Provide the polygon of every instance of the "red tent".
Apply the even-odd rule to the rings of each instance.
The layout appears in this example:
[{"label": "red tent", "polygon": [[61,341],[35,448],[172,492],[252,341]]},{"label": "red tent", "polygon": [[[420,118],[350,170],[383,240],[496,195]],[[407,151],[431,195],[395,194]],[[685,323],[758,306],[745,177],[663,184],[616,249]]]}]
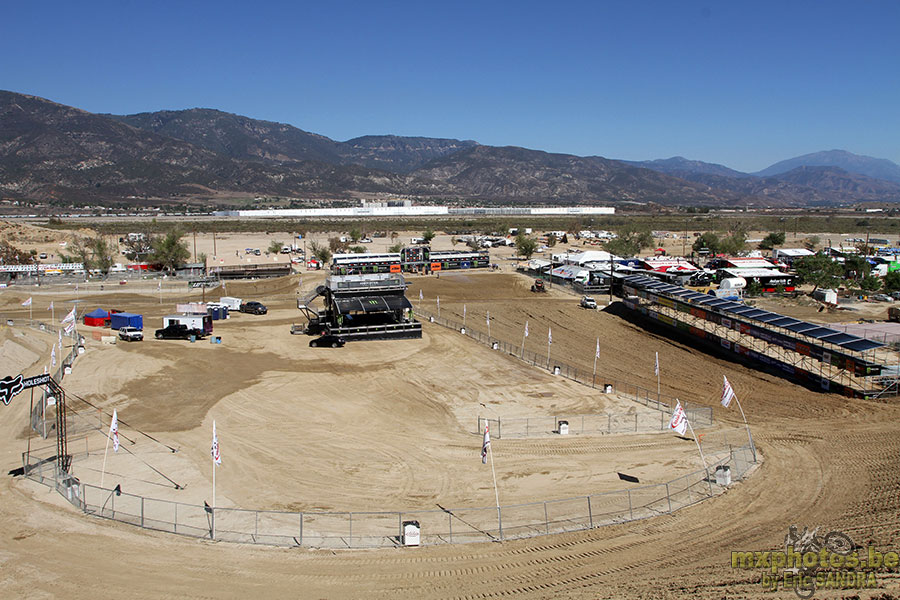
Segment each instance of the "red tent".
[{"label": "red tent", "polygon": [[110,321],[110,317],[108,312],[98,308],[98,309],[84,315],[84,324],[87,326],[108,327]]}]

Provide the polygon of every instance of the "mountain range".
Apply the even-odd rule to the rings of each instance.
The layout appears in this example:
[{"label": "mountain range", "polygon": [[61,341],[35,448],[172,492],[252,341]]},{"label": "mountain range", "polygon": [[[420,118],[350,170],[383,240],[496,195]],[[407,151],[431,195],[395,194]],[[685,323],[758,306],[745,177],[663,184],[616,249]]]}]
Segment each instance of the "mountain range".
[{"label": "mountain range", "polygon": [[891,162],[839,151],[818,153],[783,161],[755,174],[742,173],[720,165],[680,158],[638,162],[550,153],[515,147],[494,147],[463,140],[385,135],[360,137],[341,142],[288,125],[207,109],[195,109],[122,115],[95,114],[32,96],[0,90],[0,196],[31,199],[57,205],[157,205],[168,202],[212,206],[251,202],[254,196],[314,199],[318,202],[352,202],[361,197],[414,197],[421,201],[535,204],[622,204],[680,206],[801,206],[900,201],[900,167]]}]

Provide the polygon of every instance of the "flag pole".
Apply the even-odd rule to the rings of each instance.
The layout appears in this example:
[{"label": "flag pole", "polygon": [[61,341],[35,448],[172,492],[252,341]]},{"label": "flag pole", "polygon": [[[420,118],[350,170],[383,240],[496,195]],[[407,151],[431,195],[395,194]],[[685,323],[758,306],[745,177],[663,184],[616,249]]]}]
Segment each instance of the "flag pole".
[{"label": "flag pole", "polygon": [[657,391],[657,405],[659,405],[660,400],[661,396],[660,391],[660,373],[658,357],[658,350],[656,353],[656,366],[657,386],[658,390]]},{"label": "flag pole", "polygon": [[[523,333],[522,352],[521,357],[524,361],[524,353],[527,334],[527,333],[524,332]],[[526,332],[527,332],[527,322],[526,324]]]},{"label": "flag pole", "polygon": [[739,399],[735,393],[734,398],[736,400],[744,422],[745,426],[747,430],[748,438],[753,456],[754,462],[756,462],[757,458],[755,446],[750,429],[743,410]]},{"label": "flag pole", "polygon": [[701,446],[697,437],[694,431],[691,423],[689,418],[688,418],[685,409],[685,420],[687,423],[696,444],[706,473],[706,477],[708,484],[709,488],[710,496],[712,496],[712,488],[711,481],[709,473],[709,469],[706,462]]},{"label": "flag pole", "polygon": [[550,369],[550,361],[551,339],[551,331],[548,327],[548,334],[547,355],[547,368]]},{"label": "flag pole", "polygon": [[104,456],[101,473],[101,480],[100,487],[102,490],[105,476],[105,467],[107,459],[108,454],[108,450],[110,439],[110,433],[107,429],[106,442]]},{"label": "flag pole", "polygon": [[599,336],[597,339],[597,344],[594,361],[592,379],[592,388],[595,382],[596,374],[597,361],[599,357]]},{"label": "flag pole", "polygon": [[488,444],[488,452],[490,456],[492,472],[493,482],[495,490],[495,498],[498,515],[498,527],[501,540],[503,539],[502,524],[502,515],[499,502],[499,497],[494,466],[494,462],[492,448],[492,444]]},{"label": "flag pole", "polygon": [[216,485],[215,480],[216,482],[215,474],[216,476],[216,464],[214,459],[212,462],[212,495],[211,518],[212,524],[211,531],[212,539],[215,540],[215,515],[216,499],[215,495]]},{"label": "flag pole", "polygon": [[491,337],[490,316],[489,311],[488,310],[486,313],[486,318],[488,330],[488,336],[489,338],[488,341],[490,345]]}]

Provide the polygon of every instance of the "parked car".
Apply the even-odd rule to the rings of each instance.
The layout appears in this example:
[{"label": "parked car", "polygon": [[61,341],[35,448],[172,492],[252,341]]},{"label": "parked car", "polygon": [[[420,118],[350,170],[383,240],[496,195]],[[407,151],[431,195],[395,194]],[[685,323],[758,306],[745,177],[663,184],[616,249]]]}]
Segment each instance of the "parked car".
[{"label": "parked car", "polygon": [[892,302],[893,300],[894,299],[890,296],[882,293],[880,294],[876,294],[871,297],[874,300],[884,302]]},{"label": "parked car", "polygon": [[310,347],[327,347],[336,348],[345,346],[346,341],[344,337],[329,334],[325,334],[317,338],[312,339],[309,343]]},{"label": "parked car", "polygon": [[259,302],[255,301],[249,301],[251,302],[242,303],[240,306],[239,311],[243,313],[255,314],[260,315],[267,314],[267,310],[266,306]]},{"label": "parked car", "polygon": [[127,326],[125,327],[121,327],[118,331],[118,335],[119,339],[126,341],[143,341],[143,330],[133,327]]},{"label": "parked car", "polygon": [[583,308],[592,309],[596,309],[597,305],[595,299],[590,296],[583,296],[580,302],[580,306]]},{"label": "parked car", "polygon": [[192,335],[199,339],[204,336],[202,330],[195,328],[188,328],[187,325],[179,323],[172,323],[164,328],[155,331],[155,339],[189,339]]}]

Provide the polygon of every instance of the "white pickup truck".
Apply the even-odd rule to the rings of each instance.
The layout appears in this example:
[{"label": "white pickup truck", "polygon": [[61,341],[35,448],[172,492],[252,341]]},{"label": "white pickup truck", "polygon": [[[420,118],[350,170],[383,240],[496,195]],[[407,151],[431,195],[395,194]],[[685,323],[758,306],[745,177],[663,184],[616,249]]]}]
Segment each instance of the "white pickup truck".
[{"label": "white pickup truck", "polygon": [[134,327],[123,327],[118,330],[118,336],[121,340],[126,341],[143,341],[143,331]]}]

